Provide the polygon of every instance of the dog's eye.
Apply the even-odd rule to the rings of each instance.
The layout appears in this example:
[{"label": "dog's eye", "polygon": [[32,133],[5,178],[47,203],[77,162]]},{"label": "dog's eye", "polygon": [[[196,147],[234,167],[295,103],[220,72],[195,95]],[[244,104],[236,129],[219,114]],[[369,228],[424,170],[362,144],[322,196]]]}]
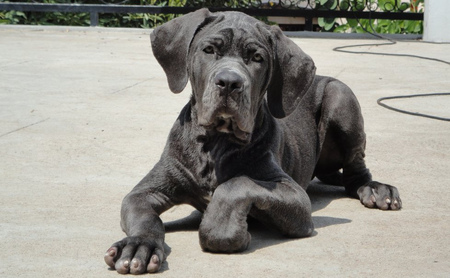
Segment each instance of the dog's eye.
[{"label": "dog's eye", "polygon": [[263,58],[261,54],[255,53],[252,58],[252,61],[257,62],[262,62],[263,60]]},{"label": "dog's eye", "polygon": [[208,46],[202,50],[204,51],[204,52],[208,54],[214,54],[214,47],[212,46]]}]

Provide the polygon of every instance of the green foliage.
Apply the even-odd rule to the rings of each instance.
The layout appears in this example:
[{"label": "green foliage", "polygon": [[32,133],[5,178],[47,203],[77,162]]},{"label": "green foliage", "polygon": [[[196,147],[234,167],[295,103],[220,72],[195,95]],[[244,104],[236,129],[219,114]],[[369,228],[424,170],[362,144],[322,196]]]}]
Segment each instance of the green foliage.
[{"label": "green foliage", "polygon": [[[338,25],[336,18],[324,18],[320,17],[319,19],[318,17],[318,23],[321,28],[322,26],[322,30],[326,31],[330,31],[336,28]],[[316,9],[323,10],[334,10],[336,9],[338,5],[338,1],[336,0],[316,0]]]},{"label": "green foliage", "polygon": [[9,11],[5,12],[0,12],[0,24],[20,24],[21,20],[26,20],[27,18],[26,14],[22,12],[16,11]]},{"label": "green foliage", "polygon": [[[132,27],[152,28],[162,24],[178,16],[173,14],[129,14],[124,17],[124,22],[126,26],[127,26],[133,22],[141,22],[140,26],[134,26]],[[169,0],[165,1],[153,0],[149,0],[145,1],[141,0],[142,4],[148,5],[147,4],[159,6],[170,6],[181,7],[186,4],[186,0]]]},{"label": "green foliage", "polygon": [[[423,33],[423,21],[392,20],[377,20],[359,19],[361,20],[349,19],[343,23],[339,20],[335,18],[318,18],[318,23],[322,31],[333,32],[345,32],[362,33],[366,30],[381,33],[396,33],[419,34]],[[409,9],[412,12],[423,12],[424,0],[316,0],[316,9],[337,10],[346,10],[361,11],[371,9],[386,12],[401,12]],[[90,26],[90,13],[64,13],[58,12],[52,13],[30,12],[6,11],[0,11],[0,24],[56,25]],[[125,27],[152,28],[170,20],[179,15],[167,14],[99,14],[99,25],[107,27]],[[232,8],[245,7],[260,4],[260,0],[245,0],[241,1],[235,0],[192,0],[188,3],[198,6],[207,5],[225,5]],[[126,4],[139,5],[178,6],[185,6],[187,0],[129,0]],[[111,0],[107,1],[95,0],[45,0],[41,1],[31,0],[11,0],[8,2],[28,2],[32,3],[36,2],[47,3],[78,3],[101,4],[105,2],[114,3],[119,3],[124,0]],[[267,21],[264,17],[260,19]]]},{"label": "green foliage", "polygon": [[[401,20],[396,20],[380,19],[376,20],[362,19],[357,20],[348,18],[346,23],[339,25],[336,23],[331,31],[340,33],[344,32],[361,33],[365,33],[367,31],[371,32],[395,34],[423,34],[423,21]],[[346,3],[351,4],[347,7],[339,7],[342,9],[363,10],[367,7],[373,10],[377,10],[385,12],[403,12],[410,9],[410,12],[423,12],[424,0],[409,0],[408,2],[404,2],[396,0],[379,0],[377,1],[371,0],[365,5],[366,0],[346,0]],[[325,25],[321,26],[327,31],[331,29]]]},{"label": "green foliage", "polygon": [[348,23],[340,26],[333,31],[337,32],[341,32],[345,31],[349,29],[356,33],[365,33],[366,31],[379,33],[382,34],[419,34],[423,33],[423,26],[421,21],[399,20],[374,20],[362,19],[358,21],[353,19],[348,19]]},{"label": "green foliage", "polygon": [[[81,26],[90,26],[90,13],[66,13],[56,12],[50,13],[34,12],[0,11],[0,24],[15,24],[38,25],[58,25]],[[152,28],[170,20],[177,16],[172,14],[129,14],[99,14],[99,25],[106,27],[127,27]],[[131,0],[126,4],[137,5],[174,6],[184,6],[187,0]],[[101,4],[105,2],[99,1],[61,0],[45,0],[41,3],[56,3],[61,4],[78,3]],[[114,4],[122,2],[122,0],[111,0],[107,2]],[[9,1],[12,2],[27,2],[34,3],[35,1],[31,0],[23,1]]]}]

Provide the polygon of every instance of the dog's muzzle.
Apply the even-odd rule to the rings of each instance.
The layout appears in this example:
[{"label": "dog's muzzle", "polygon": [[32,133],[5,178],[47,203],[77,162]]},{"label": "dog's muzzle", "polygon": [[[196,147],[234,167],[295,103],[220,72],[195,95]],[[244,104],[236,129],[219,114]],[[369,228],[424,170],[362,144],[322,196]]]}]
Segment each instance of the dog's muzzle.
[{"label": "dog's muzzle", "polygon": [[212,79],[213,84],[211,84],[213,89],[209,93],[214,95],[208,97],[214,99],[214,104],[206,108],[199,120],[199,124],[210,130],[215,130],[221,133],[226,133],[234,136],[242,143],[246,143],[250,141],[251,131],[246,128],[248,119],[243,115],[242,110],[246,110],[244,99],[245,80],[240,73],[232,69],[226,68],[218,71]]}]

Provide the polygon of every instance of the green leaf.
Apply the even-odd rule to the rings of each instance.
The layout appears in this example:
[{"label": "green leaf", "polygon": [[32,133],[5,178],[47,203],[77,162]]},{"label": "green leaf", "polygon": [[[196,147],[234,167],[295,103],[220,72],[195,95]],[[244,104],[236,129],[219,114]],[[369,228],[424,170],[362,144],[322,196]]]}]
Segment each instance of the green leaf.
[{"label": "green leaf", "polygon": [[344,25],[340,25],[336,27],[333,31],[333,32],[338,33],[343,33],[347,31],[349,28],[350,30],[350,26],[347,24],[342,24]]},{"label": "green leaf", "polygon": [[334,27],[336,20],[335,18],[318,18],[318,24],[327,31],[331,30]]},{"label": "green leaf", "polygon": [[334,29],[334,20],[332,23],[328,23],[326,24],[324,29],[327,31],[330,31],[333,27]]},{"label": "green leaf", "polygon": [[415,27],[415,23],[412,21],[405,21],[405,28],[408,33],[412,33],[414,31]]},{"label": "green leaf", "polygon": [[378,26],[386,27],[389,26],[390,22],[390,20],[383,19],[379,19],[381,20],[378,20]]},{"label": "green leaf", "polygon": [[397,0],[387,0],[383,1],[379,1],[384,3],[380,5],[380,9],[384,11],[394,11],[395,9],[395,1]]},{"label": "green leaf", "polygon": [[331,10],[335,10],[337,6],[338,2],[337,4],[337,0],[329,0],[327,7],[327,8]]},{"label": "green leaf", "polygon": [[364,29],[362,27],[358,26],[355,28],[356,33],[366,33]]},{"label": "green leaf", "polygon": [[349,19],[351,18],[347,19],[348,23],[350,26],[350,27],[354,28],[358,26],[358,21],[355,19]]},{"label": "green leaf", "polygon": [[325,25],[325,19],[323,17],[319,17],[318,20],[318,24],[320,27],[324,27]]},{"label": "green leaf", "polygon": [[391,24],[388,28],[388,32],[391,34],[396,34],[398,29],[399,29],[398,26],[398,24],[396,23]]},{"label": "green leaf", "polygon": [[345,11],[349,9],[350,5],[350,0],[343,0],[339,3],[339,7],[341,11],[342,10]]},{"label": "green leaf", "polygon": [[410,7],[410,3],[403,2],[399,5],[398,9],[403,12],[404,11],[405,11]]},{"label": "green leaf", "polygon": [[353,0],[352,6],[352,10],[355,11],[363,11],[365,8],[365,1],[363,0]]}]

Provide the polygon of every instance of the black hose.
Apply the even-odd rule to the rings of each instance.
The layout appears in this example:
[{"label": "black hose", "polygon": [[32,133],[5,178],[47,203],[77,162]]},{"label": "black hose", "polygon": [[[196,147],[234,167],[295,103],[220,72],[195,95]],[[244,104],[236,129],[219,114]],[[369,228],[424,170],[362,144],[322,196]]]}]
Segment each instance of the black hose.
[{"label": "black hose", "polygon": [[[373,32],[367,30],[359,21],[360,20],[356,18],[356,19],[365,32],[376,37],[381,39],[389,41],[384,43],[364,44],[350,45],[337,47],[333,48],[333,51],[354,54],[361,54],[378,55],[389,56],[404,57],[408,57],[427,60],[446,64],[450,66],[450,62],[439,59],[409,54],[403,54],[383,53],[375,52],[357,51],[343,50],[349,48],[365,46],[372,46],[393,45],[397,43],[397,42],[389,38],[383,36],[377,33],[374,29],[370,17],[369,20],[370,26]],[[387,109],[406,114],[416,116],[424,117],[437,120],[450,121],[450,118],[447,118],[430,115],[403,110],[389,106],[381,101],[392,99],[410,98],[417,97],[440,96],[445,96],[450,95],[450,93],[431,93],[429,94],[424,94],[406,95],[385,97],[379,98],[376,103]],[[446,44],[444,43],[435,43],[438,44]]]},{"label": "black hose", "polygon": [[431,93],[429,94],[423,94],[407,95],[397,96],[383,97],[378,99],[377,102],[380,106],[387,108],[387,109],[402,113],[409,115],[424,117],[433,119],[438,120],[446,121],[450,121],[450,118],[447,118],[441,117],[425,114],[403,110],[390,106],[386,105],[386,104],[381,102],[384,100],[394,99],[409,98],[420,97],[439,96],[450,95],[450,93]]}]

